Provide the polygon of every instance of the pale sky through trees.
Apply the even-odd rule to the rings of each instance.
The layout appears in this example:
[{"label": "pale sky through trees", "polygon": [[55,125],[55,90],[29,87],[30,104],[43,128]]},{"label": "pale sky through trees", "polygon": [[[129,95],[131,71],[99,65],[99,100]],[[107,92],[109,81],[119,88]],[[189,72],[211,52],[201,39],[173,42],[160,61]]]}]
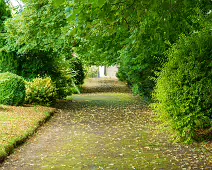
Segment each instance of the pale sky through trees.
[{"label": "pale sky through trees", "polygon": [[10,0],[10,2],[11,2],[13,6],[19,6],[20,4],[23,5],[23,3],[19,0]]}]

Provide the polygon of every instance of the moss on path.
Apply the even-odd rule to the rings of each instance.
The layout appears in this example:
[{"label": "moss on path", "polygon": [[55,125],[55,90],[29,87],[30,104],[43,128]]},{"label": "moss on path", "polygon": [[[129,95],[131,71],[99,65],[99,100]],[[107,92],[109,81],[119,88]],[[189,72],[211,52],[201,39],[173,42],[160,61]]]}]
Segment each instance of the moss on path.
[{"label": "moss on path", "polygon": [[61,170],[65,169],[82,170],[121,169],[125,170],[130,169],[134,169],[138,170],[143,169],[208,169],[212,168],[210,164],[211,153],[192,146],[183,146],[179,144],[173,144],[169,143],[165,134],[158,134],[156,125],[153,119],[153,115],[144,103],[139,102],[135,97],[128,93],[99,93],[93,94],[74,95],[73,102],[62,101],[57,104],[58,111],[54,116],[33,138],[29,140],[27,144],[20,148],[4,163],[0,169],[13,170],[50,169]]}]

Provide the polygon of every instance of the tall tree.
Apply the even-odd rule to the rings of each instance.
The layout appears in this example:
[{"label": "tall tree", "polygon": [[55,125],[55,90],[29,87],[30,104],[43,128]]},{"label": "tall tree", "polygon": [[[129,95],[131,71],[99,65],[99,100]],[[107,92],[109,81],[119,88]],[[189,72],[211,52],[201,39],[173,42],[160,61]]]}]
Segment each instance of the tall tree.
[{"label": "tall tree", "polygon": [[[11,17],[11,12],[9,8],[5,2],[4,0],[0,0],[0,32],[3,33],[4,28],[4,24],[3,24],[5,20],[9,17]],[[2,39],[3,38],[2,35],[3,37],[2,33],[0,38]]]},{"label": "tall tree", "polygon": [[8,19],[5,23],[6,33],[6,44],[3,49],[4,50],[11,53],[15,53],[15,57],[13,60],[17,65],[17,74],[22,76],[28,79],[34,78],[38,76],[50,76],[57,83],[57,87],[63,91],[71,85],[73,76],[71,73],[73,67],[72,64],[72,47],[72,37],[70,33],[70,26],[67,22],[64,8],[65,6],[56,7],[51,1],[47,0],[24,0],[25,5],[24,10],[20,13],[16,15],[12,19]]}]

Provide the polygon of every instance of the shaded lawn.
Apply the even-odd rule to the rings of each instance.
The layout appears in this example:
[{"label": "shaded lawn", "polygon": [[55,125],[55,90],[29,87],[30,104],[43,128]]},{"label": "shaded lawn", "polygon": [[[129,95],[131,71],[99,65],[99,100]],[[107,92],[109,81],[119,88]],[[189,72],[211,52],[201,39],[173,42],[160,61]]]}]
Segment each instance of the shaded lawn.
[{"label": "shaded lawn", "polygon": [[8,106],[0,106],[0,161],[1,161],[10,153],[11,153],[16,145],[21,144],[26,138],[32,134],[33,134],[37,127],[47,119],[54,110],[55,109],[41,106],[22,107]]}]

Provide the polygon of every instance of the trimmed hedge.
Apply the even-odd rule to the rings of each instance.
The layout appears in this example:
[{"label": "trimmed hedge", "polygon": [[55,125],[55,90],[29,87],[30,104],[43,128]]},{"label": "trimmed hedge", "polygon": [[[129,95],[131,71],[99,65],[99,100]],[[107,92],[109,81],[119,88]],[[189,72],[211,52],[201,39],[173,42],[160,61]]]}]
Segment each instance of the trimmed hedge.
[{"label": "trimmed hedge", "polygon": [[46,105],[48,106],[54,104],[56,100],[57,96],[56,88],[54,84],[51,79],[52,78],[46,77],[48,78],[36,78],[31,82],[26,82],[26,103],[37,104],[42,105]]},{"label": "trimmed hedge", "polygon": [[8,73],[0,73],[0,103],[6,105],[22,105],[24,102],[26,93],[25,92],[25,83],[23,78],[19,76],[12,73],[6,72]]},{"label": "trimmed hedge", "polygon": [[164,66],[158,77],[156,86],[154,94],[154,98],[156,99],[155,110],[161,117],[164,122],[169,122],[173,129],[177,130],[179,132],[179,136],[185,141],[189,142],[197,138],[198,131],[206,129],[210,129],[212,126],[212,30],[208,29],[205,29],[200,32],[195,33],[189,37],[181,37],[180,41],[169,50],[168,55],[169,60]]}]

